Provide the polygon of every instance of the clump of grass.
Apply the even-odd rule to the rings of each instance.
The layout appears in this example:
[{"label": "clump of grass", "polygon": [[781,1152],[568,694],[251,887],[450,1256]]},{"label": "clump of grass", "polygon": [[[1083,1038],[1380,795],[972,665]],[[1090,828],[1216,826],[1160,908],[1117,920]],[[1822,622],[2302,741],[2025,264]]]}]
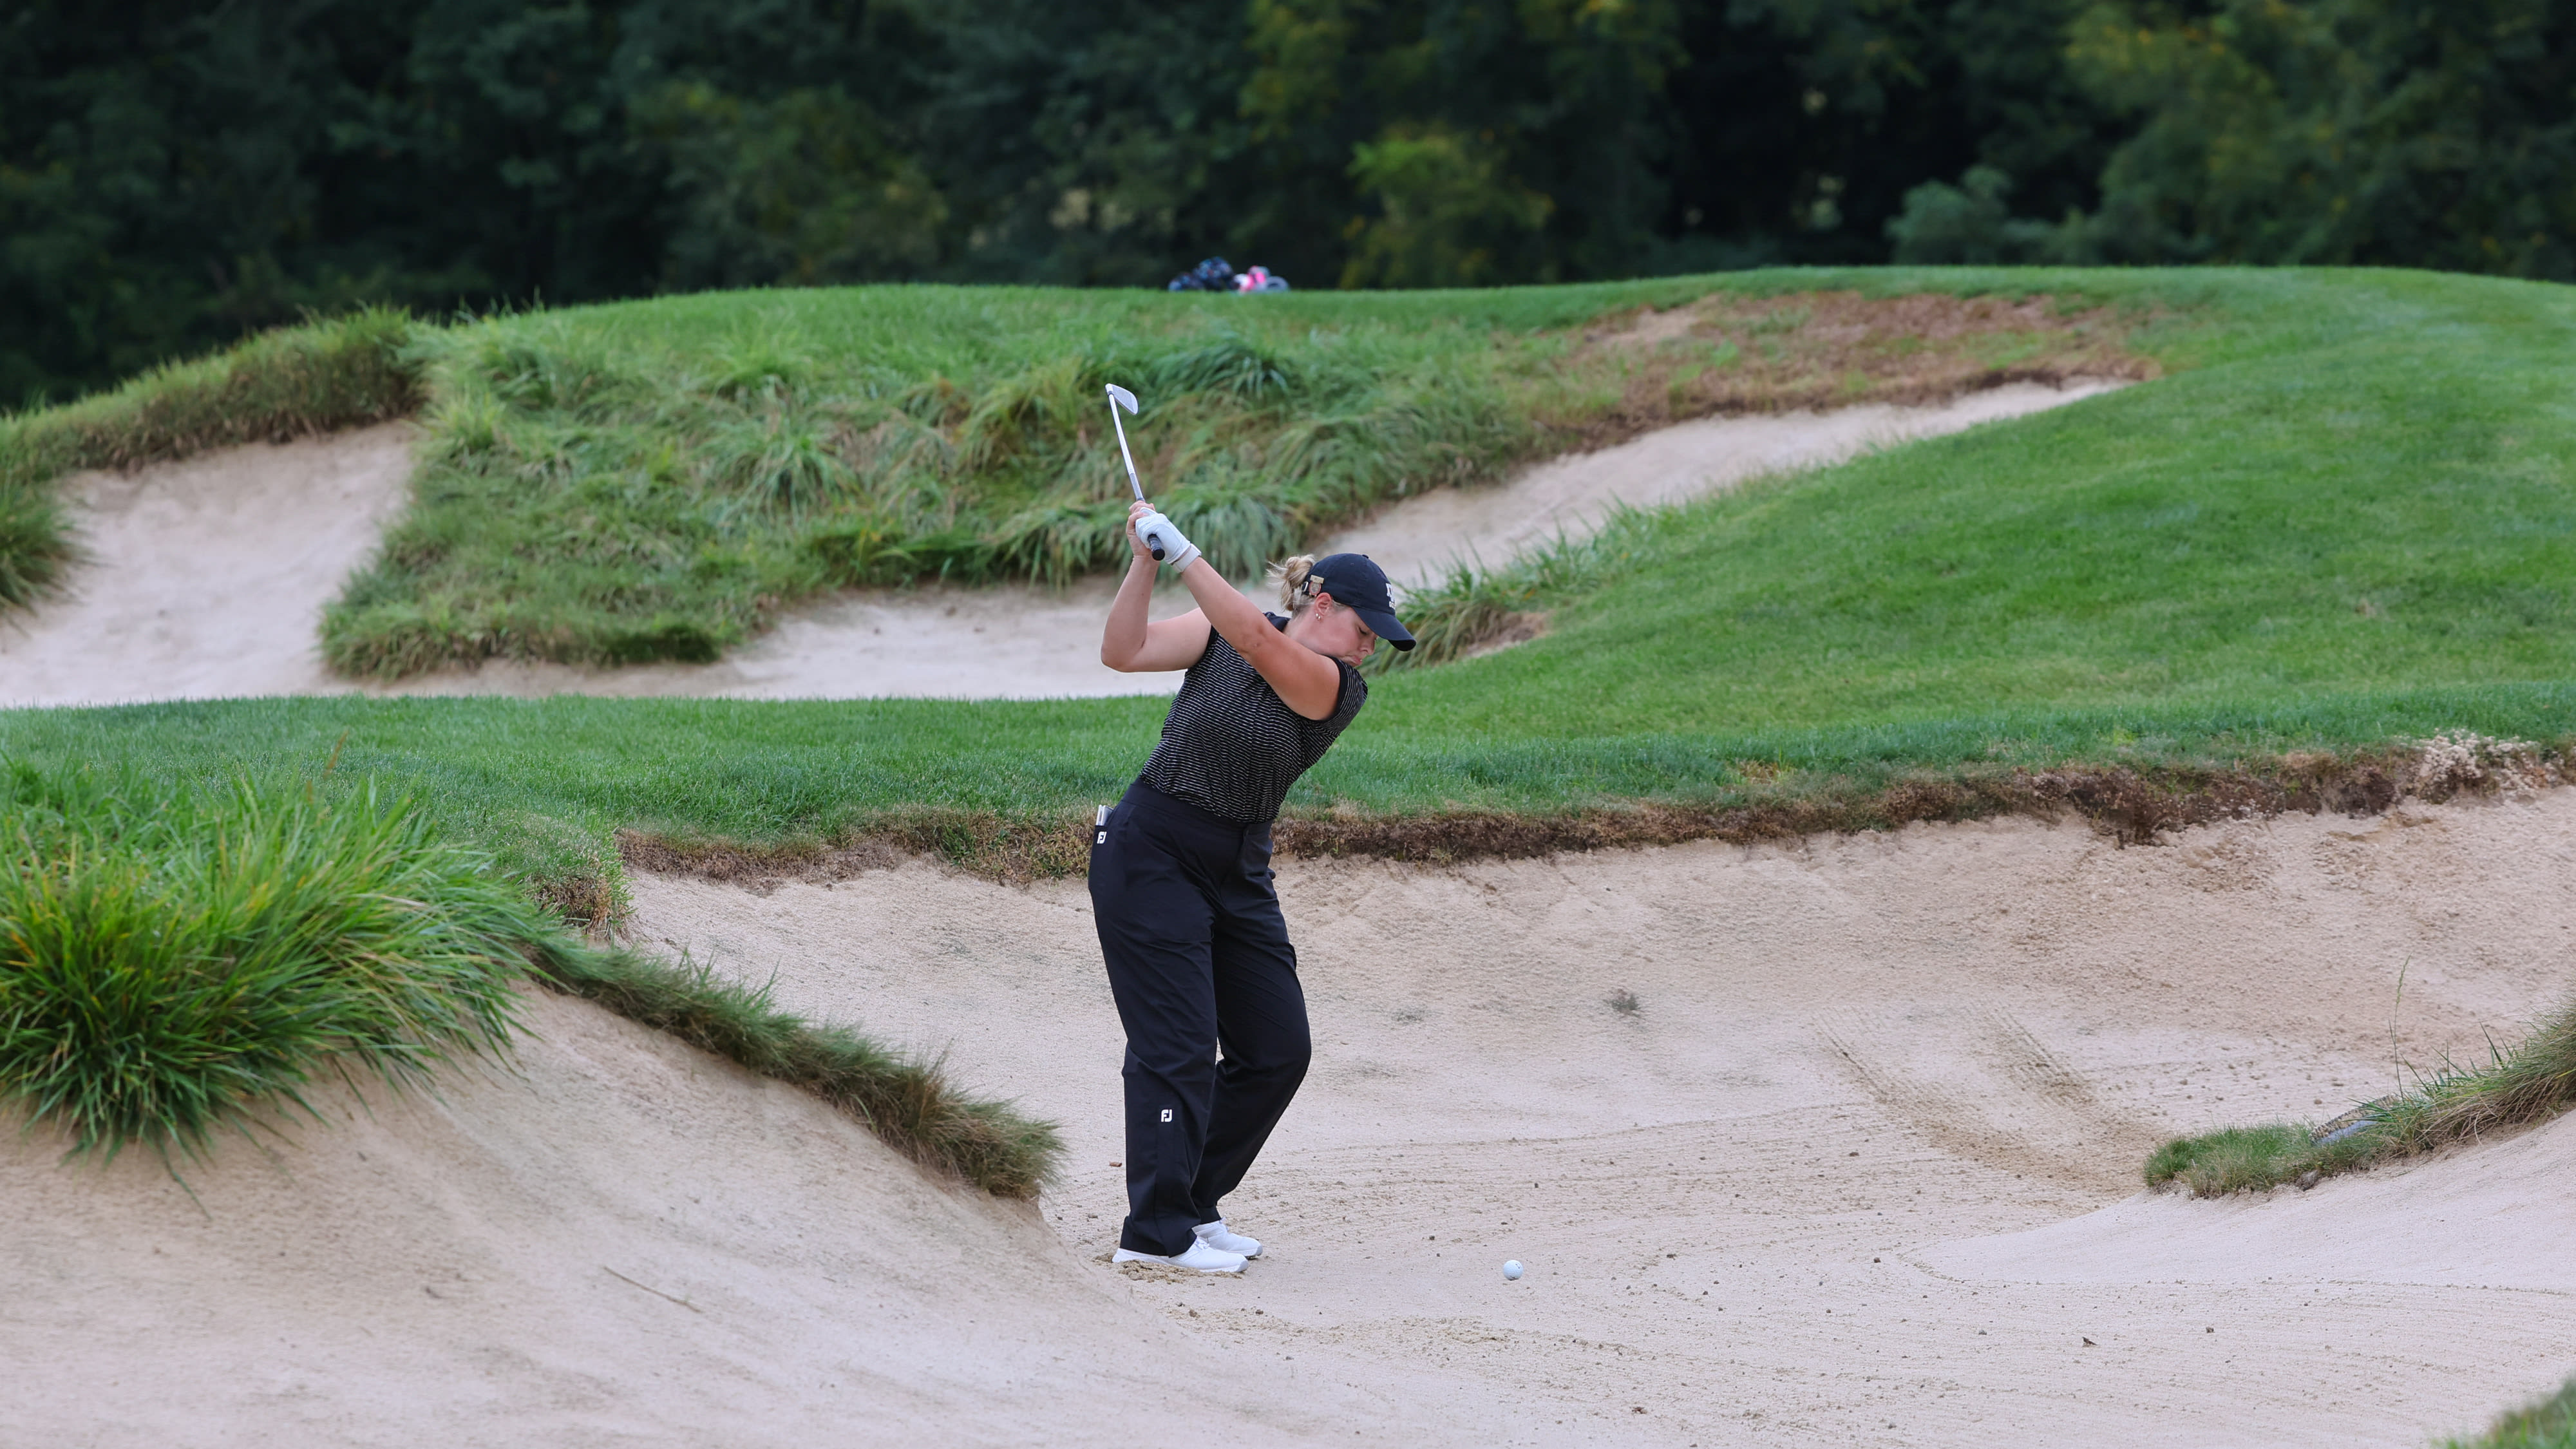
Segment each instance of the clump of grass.
[{"label": "clump of grass", "polygon": [[28,605],[58,582],[75,551],[51,484],[66,473],[180,458],[220,446],[256,441],[280,441],[405,416],[417,406],[416,370],[406,354],[417,328],[401,311],[373,308],[261,335],[211,358],[163,366],[108,392],[66,406],[0,417],[0,610]]},{"label": "clump of grass", "polygon": [[2488,1063],[2469,1067],[2450,1066],[2407,1089],[2361,1106],[2328,1127],[2349,1126],[2355,1130],[2341,1135],[2289,1123],[2230,1129],[2170,1141],[2149,1159],[2144,1172],[2150,1187],[2179,1181],[2200,1197],[2330,1176],[2549,1118],[2576,1101],[2576,1005],[2543,1020],[2513,1049],[2491,1048]]},{"label": "clump of grass", "polygon": [[219,1127],[245,1128],[257,1106],[280,1101],[306,1107],[301,1093],[319,1072],[369,1072],[396,1088],[422,1083],[439,1062],[505,1045],[522,944],[548,932],[541,915],[473,852],[432,839],[424,816],[408,802],[366,789],[333,799],[242,784],[224,790],[162,789],[85,774],[46,775],[19,764],[0,783],[0,1092],[20,1098],[35,1121],[60,1124],[79,1152],[115,1153],[131,1143],[196,1155]]},{"label": "clump of grass", "polygon": [[1031,1196],[1048,1177],[1061,1150],[1055,1127],[957,1091],[938,1064],[888,1050],[846,1026],[812,1023],[704,970],[581,945],[484,855],[441,840],[419,802],[365,785],[337,789],[240,783],[212,790],[12,762],[0,776],[0,1093],[24,1104],[32,1122],[60,1124],[78,1152],[113,1155],[132,1143],[195,1157],[221,1129],[248,1130],[261,1108],[280,1103],[312,1112],[302,1093],[317,1077],[371,1075],[397,1090],[420,1085],[450,1059],[507,1050],[522,982],[534,978],[820,1096],[917,1161],[1006,1196]]},{"label": "clump of grass", "polygon": [[2382,1133],[2375,1126],[2328,1146],[2319,1146],[2309,1125],[2285,1123],[2230,1129],[2170,1141],[2150,1157],[2144,1173],[2150,1187],[2179,1183],[2196,1197],[2214,1197],[2241,1190],[2263,1190],[2278,1185],[2350,1170],[2376,1159],[2385,1147]]},{"label": "clump of grass", "polygon": [[927,1167],[956,1174],[999,1197],[1032,1198],[1052,1175],[1063,1149],[1054,1125],[1025,1118],[1004,1103],[966,1097],[949,1082],[940,1063],[892,1052],[847,1027],[815,1023],[777,1008],[766,989],[744,986],[689,963],[667,964],[626,952],[554,947],[537,952],[537,972],[543,982],[732,1061],[759,1075],[800,1087],[856,1117],[890,1145]]},{"label": "clump of grass", "polygon": [[1548,608],[1579,597],[1652,559],[1657,543],[1682,518],[1679,509],[1642,509],[1615,504],[1596,531],[1581,537],[1558,536],[1493,567],[1473,562],[1458,564],[1439,582],[1406,592],[1401,606],[1403,619],[1417,642],[1412,650],[1381,649],[1371,655],[1364,668],[1373,674],[1450,662],[1518,631],[1534,633]]},{"label": "clump of grass", "polygon": [[2576,1379],[2572,1379],[2557,1392],[2523,1408],[2502,1415],[2485,1432],[2473,1438],[2445,1438],[2440,1449],[2576,1449]]}]

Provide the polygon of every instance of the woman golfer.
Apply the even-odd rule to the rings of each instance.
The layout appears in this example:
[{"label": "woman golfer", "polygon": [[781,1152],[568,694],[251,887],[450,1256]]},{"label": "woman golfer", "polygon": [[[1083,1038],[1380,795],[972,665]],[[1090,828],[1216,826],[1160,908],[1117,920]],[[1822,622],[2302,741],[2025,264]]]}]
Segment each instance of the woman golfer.
[{"label": "woman golfer", "polygon": [[[1156,1261],[1205,1272],[1236,1273],[1263,1245],[1226,1229],[1218,1203],[1240,1182],[1302,1081],[1311,1057],[1306,1009],[1270,866],[1271,825],[1286,793],[1358,714],[1368,691],[1356,668],[1382,639],[1403,650],[1414,641],[1392,612],[1385,574],[1361,554],[1292,559],[1278,570],[1287,617],[1267,615],[1238,592],[1175,530],[1141,501],[1132,508],[1127,534],[1135,555],[1103,630],[1102,662],[1122,672],[1187,671],[1147,767],[1095,830],[1088,879],[1107,971],[1125,1032],[1126,1167],[1130,1207],[1113,1261]],[[1146,616],[1156,568],[1137,526],[1150,518],[1166,557],[1200,607],[1152,624]]]}]

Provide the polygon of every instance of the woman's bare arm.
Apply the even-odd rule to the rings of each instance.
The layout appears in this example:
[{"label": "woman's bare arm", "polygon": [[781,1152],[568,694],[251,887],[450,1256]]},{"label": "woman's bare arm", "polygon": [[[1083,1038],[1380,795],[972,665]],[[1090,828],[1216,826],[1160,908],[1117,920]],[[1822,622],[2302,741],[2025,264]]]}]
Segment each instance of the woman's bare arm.
[{"label": "woman's bare arm", "polygon": [[1140,546],[1112,606],[1104,631],[1100,657],[1104,665],[1120,672],[1160,672],[1186,669],[1197,662],[1207,648],[1210,625],[1203,611],[1195,610],[1175,618],[1149,623],[1147,618],[1153,584],[1158,566]]},{"label": "woman's bare arm", "polygon": [[1104,630],[1102,662],[1121,673],[1185,669],[1203,656],[1210,626],[1244,657],[1298,715],[1310,719],[1326,719],[1339,704],[1341,684],[1339,663],[1289,639],[1202,557],[1191,562],[1180,577],[1201,607],[1189,613],[1153,624],[1145,622],[1156,565],[1136,531],[1136,521],[1151,509],[1141,501],[1132,506],[1127,532],[1133,558]]},{"label": "woman's bare arm", "polygon": [[1202,557],[1191,562],[1180,577],[1200,605],[1198,613],[1255,668],[1297,715],[1318,721],[1331,715],[1341,699],[1340,663],[1294,641],[1272,625],[1261,609],[1246,598]]}]

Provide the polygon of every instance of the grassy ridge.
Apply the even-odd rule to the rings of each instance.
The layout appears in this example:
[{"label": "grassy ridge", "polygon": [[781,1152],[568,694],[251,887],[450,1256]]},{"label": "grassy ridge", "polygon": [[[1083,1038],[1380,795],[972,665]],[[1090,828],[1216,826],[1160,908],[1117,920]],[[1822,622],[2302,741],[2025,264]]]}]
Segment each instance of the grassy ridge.
[{"label": "grassy ridge", "polygon": [[261,1108],[278,1101],[310,1111],[302,1092],[317,1076],[371,1074],[397,1089],[419,1086],[456,1056],[506,1052],[514,1024],[514,992],[530,976],[822,1097],[916,1160],[1005,1196],[1033,1196],[1061,1153],[1054,1128],[957,1092],[935,1064],[888,1051],[846,1027],[812,1023],[774,1008],[765,995],[690,969],[575,942],[482,855],[445,840],[424,811],[361,780],[236,779],[210,787],[168,772],[42,769],[20,758],[0,774],[0,1094],[24,1107],[32,1124],[59,1123],[79,1152],[114,1153],[132,1143],[194,1156],[219,1129],[247,1130]]},{"label": "grassy ridge", "polygon": [[[614,879],[618,829],[767,844],[827,840],[931,810],[1046,829],[1116,797],[1150,753],[1165,705],[1160,699],[1012,702],[875,701],[782,703],[561,698],[549,700],[307,698],[0,712],[0,755],[49,767],[117,759],[174,779],[220,779],[235,771],[305,779],[337,758],[339,772],[404,781],[446,825],[496,853],[510,870],[544,881]],[[1292,813],[1395,816],[1477,811],[1547,815],[1647,801],[1714,806],[1790,796],[1851,797],[1909,778],[2082,763],[2135,769],[2220,768],[2306,751],[2347,752],[2456,729],[2551,743],[2565,740],[2576,717],[2576,685],[2492,685],[2172,707],[2140,705],[1993,713],[1943,720],[1565,739],[1456,737],[1414,724],[1394,689],[1291,794]]]},{"label": "grassy ridge", "polygon": [[950,1083],[937,1063],[891,1051],[845,1025],[813,1022],[775,1007],[765,988],[751,988],[682,962],[676,965],[621,951],[593,951],[560,946],[537,954],[535,970],[548,986],[588,1000],[767,1077],[806,1090],[861,1121],[891,1146],[935,1171],[952,1174],[1001,1197],[1033,1198],[1053,1174],[1063,1149],[1055,1126],[1023,1117],[1008,1104],[967,1097]]}]

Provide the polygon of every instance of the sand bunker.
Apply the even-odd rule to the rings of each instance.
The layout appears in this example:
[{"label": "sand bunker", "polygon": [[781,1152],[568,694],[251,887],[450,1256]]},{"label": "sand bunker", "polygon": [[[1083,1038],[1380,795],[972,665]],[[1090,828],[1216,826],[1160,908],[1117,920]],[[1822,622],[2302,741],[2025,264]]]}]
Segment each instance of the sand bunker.
[{"label": "sand bunker", "polygon": [[[122,703],[169,699],[360,691],[325,671],[315,649],[320,612],[404,503],[409,480],[404,424],[321,439],[241,448],[126,475],[85,475],[69,486],[90,565],[75,571],[68,597],[0,622],[0,707]],[[1097,663],[1099,629],[1115,580],[1094,580],[1070,589],[928,590],[850,594],[791,613],[770,633],[712,665],[664,665],[605,671],[504,663],[428,676],[364,693],[740,697],[744,698],[1051,697],[1170,692],[1180,677],[1121,675]],[[1859,452],[2070,403],[2119,384],[2103,382],[2056,389],[2026,383],[1972,394],[1946,404],[1712,419],[1684,424],[1599,452],[1551,461],[1491,489],[1438,491],[1399,503],[1326,545],[1375,555],[1401,581],[1423,581],[1453,558],[1496,560],[1558,532],[1585,533],[1613,503],[1656,504],[1701,495],[1758,475],[1838,463]],[[1186,609],[1186,595],[1167,590],[1156,612]]]},{"label": "sand bunker", "polygon": [[399,423],[282,445],[254,444],[133,472],[83,474],[66,485],[87,565],[73,570],[66,594],[31,613],[0,616],[0,707],[345,691],[349,687],[325,671],[317,649],[320,614],[407,500],[410,428]]},{"label": "sand bunker", "polygon": [[[2576,925],[2576,791],[2506,802],[2232,824],[2125,851],[2079,827],[2007,821],[1751,850],[1708,844],[1437,870],[1374,863],[1292,862],[1281,875],[1318,1032],[1316,1071],[1229,1216],[1275,1248],[1240,1284],[1130,1283],[1130,1292],[1212,1342],[1418,1368],[1532,1414],[1571,1441],[1671,1444],[2420,1444],[2556,1384],[2576,1330],[2576,1125],[2297,1192],[2208,1204],[2136,1192],[2142,1155],[2167,1134],[2284,1117],[2319,1119],[2391,1086],[2393,984],[2408,967],[2393,1049],[2414,1067],[2474,1055],[2566,997]],[[1073,1172],[1043,1210],[1072,1253],[1105,1252],[1121,1208],[1117,1030],[1079,883],[1000,888],[925,864],[763,893],[689,878],[639,878],[637,935],[775,985],[782,1000],[948,1050],[957,1071],[1068,1125]],[[1499,1278],[1506,1256],[1531,1265],[1521,1284]]]},{"label": "sand bunker", "polygon": [[1105,1260],[1120,1207],[1116,1027],[1078,883],[1002,888],[924,863],[766,893],[684,877],[640,877],[633,934],[774,985],[781,1000],[946,1051],[959,1075],[1067,1124],[1072,1170],[1034,1209],[933,1182],[812,1099],[575,1002],[536,997],[516,1071],[455,1074],[435,1100],[316,1094],[330,1124],[259,1145],[230,1141],[180,1189],[146,1158],[60,1169],[45,1138],[2,1146],[0,1332],[12,1443],[1219,1444],[2418,1444],[2554,1385],[2576,1334],[2576,1123],[2318,1187],[2208,1203],[2134,1192],[2140,1154],[2166,1133],[2284,1116],[2317,1118],[2389,1085],[2394,1062],[2468,1055],[2564,997],[2576,886],[2576,790],[2506,801],[2227,825],[2124,851],[2079,827],[2007,821],[1749,850],[1713,844],[1443,869],[1294,861],[1282,872],[1319,1040],[1316,1072],[1228,1215],[1272,1248],[1240,1281],[1112,1269]]},{"label": "sand bunker", "polygon": [[[286,1143],[227,1142],[180,1187],[140,1154],[100,1169],[53,1165],[59,1142],[8,1137],[0,1180],[12,1239],[0,1262],[0,1362],[9,1370],[0,1441],[13,1445],[971,1445],[1348,1442],[1351,1423],[1486,1434],[1496,1444],[1528,1435],[1431,1376],[1282,1356],[1267,1339],[1189,1334],[1104,1271],[1078,1261],[1028,1208],[933,1184],[855,1124],[817,1102],[579,1003],[538,997],[515,1075],[452,1076],[436,1101],[319,1093],[329,1129],[290,1124]],[[1226,1386],[1204,1399],[1178,1390],[1189,1384]]]}]

